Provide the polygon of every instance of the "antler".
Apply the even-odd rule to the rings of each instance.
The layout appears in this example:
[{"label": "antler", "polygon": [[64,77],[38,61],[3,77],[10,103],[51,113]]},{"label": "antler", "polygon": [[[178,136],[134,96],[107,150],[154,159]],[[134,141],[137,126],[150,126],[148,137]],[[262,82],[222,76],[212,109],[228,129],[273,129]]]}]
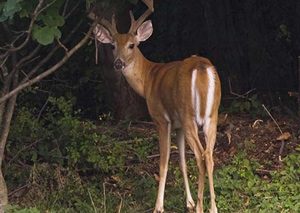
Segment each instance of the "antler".
[{"label": "antler", "polygon": [[136,21],[134,18],[132,11],[130,11],[131,22],[131,26],[129,30],[129,33],[134,34],[135,34],[137,29],[151,13],[154,12],[153,1],[154,0],[142,0],[147,6],[148,7],[147,12],[146,10],[142,16],[140,16]]},{"label": "antler", "polygon": [[[97,21],[100,25],[104,26],[111,34],[112,35],[116,34],[117,33],[118,33],[116,26],[115,16],[113,13],[111,23],[107,20],[104,18],[101,19]],[[94,12],[90,12],[88,15],[88,17],[92,19],[93,20],[94,20],[98,19],[97,14],[96,16]]]}]

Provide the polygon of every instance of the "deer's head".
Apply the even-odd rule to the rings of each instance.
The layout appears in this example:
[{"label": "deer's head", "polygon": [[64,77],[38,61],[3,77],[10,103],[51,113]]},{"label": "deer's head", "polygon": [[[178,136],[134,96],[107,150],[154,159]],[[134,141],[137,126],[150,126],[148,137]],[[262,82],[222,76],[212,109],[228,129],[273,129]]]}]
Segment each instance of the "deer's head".
[{"label": "deer's head", "polygon": [[100,20],[100,23],[95,26],[94,32],[96,39],[102,43],[108,43],[112,45],[113,52],[114,58],[114,69],[118,71],[124,71],[126,67],[133,64],[136,57],[136,52],[139,51],[138,48],[139,43],[148,39],[151,35],[153,31],[152,23],[150,20],[146,21],[145,20],[153,11],[153,0],[143,0],[146,5],[148,6],[148,10],[141,16],[135,21],[133,14],[130,10],[131,26],[127,34],[122,34],[118,33],[114,16],[112,17],[112,21],[110,22],[104,19]]}]

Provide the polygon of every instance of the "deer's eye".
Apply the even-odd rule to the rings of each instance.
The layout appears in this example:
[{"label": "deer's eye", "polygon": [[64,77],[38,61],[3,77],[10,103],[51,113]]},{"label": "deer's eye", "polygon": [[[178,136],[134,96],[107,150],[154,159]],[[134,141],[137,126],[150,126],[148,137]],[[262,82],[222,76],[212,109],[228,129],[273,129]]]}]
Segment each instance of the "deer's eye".
[{"label": "deer's eye", "polygon": [[135,45],[132,43],[133,44],[129,44],[128,48],[129,46],[129,49],[133,49]]}]

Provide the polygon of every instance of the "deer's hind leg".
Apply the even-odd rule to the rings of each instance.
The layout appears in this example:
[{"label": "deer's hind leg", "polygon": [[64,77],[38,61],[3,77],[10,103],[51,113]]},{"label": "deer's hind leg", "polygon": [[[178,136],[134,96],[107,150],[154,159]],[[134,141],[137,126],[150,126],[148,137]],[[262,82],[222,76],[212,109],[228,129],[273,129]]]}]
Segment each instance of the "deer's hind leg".
[{"label": "deer's hind leg", "polygon": [[189,211],[193,211],[195,207],[195,204],[191,195],[188,178],[187,171],[186,159],[185,154],[185,143],[184,134],[182,129],[176,129],[176,142],[178,146],[180,159],[180,163],[179,161],[181,171],[183,176],[185,189],[186,193],[186,206]]},{"label": "deer's hind leg", "polygon": [[209,186],[211,205],[210,212],[213,213],[217,213],[217,209],[215,199],[215,195],[213,179],[214,162],[213,157],[213,152],[216,139],[217,125],[217,118],[218,114],[214,113],[212,117],[207,119],[205,122],[203,130],[204,130],[205,139],[206,143],[205,158],[206,167],[208,176]]},{"label": "deer's hind leg", "polygon": [[198,180],[198,196],[196,210],[197,213],[202,213],[204,212],[203,205],[203,196],[205,177],[205,171],[206,173],[205,164],[202,154],[204,153],[204,150],[200,142],[198,135],[198,127],[194,119],[190,119],[190,122],[185,123],[183,127],[184,135],[187,142],[190,147],[194,153],[196,160],[199,173]]}]

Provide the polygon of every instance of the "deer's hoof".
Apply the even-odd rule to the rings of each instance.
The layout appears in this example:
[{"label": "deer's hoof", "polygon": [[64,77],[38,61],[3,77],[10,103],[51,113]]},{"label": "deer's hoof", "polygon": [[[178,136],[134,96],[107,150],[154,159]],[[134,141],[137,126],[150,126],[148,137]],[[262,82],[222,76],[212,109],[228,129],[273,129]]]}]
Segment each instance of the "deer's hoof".
[{"label": "deer's hoof", "polygon": [[193,200],[189,201],[187,203],[187,211],[190,213],[195,213],[195,204]]},{"label": "deer's hoof", "polygon": [[208,211],[211,213],[218,213],[218,211],[216,207],[212,208]]},{"label": "deer's hoof", "polygon": [[163,213],[164,211],[164,209],[162,208],[158,208],[160,209],[156,209],[152,212],[155,213]]}]

